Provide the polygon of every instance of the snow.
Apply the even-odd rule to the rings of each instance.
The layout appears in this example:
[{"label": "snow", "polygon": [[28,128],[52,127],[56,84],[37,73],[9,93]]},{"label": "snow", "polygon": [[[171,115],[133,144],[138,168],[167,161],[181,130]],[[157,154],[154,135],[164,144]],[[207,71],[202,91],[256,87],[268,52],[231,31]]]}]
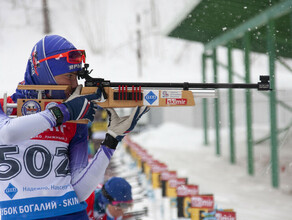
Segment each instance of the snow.
[{"label": "snow", "polygon": [[[156,0],[156,27],[151,22],[150,1],[134,0],[125,0],[121,1],[111,0],[89,1],[73,0],[69,2],[65,0],[51,1],[47,1],[51,10],[52,34],[59,34],[70,40],[76,47],[86,49],[88,62],[94,71],[91,76],[104,78],[113,81],[194,82],[201,82],[201,54],[204,47],[200,44],[169,38],[163,35],[167,29],[177,23],[177,18],[191,4],[197,4],[197,0]],[[281,158],[280,189],[274,189],[271,185],[271,178],[269,161],[270,147],[269,142],[265,142],[255,147],[255,176],[247,175],[245,129],[241,127],[236,127],[236,154],[237,163],[232,166],[229,162],[228,130],[223,127],[221,135],[222,139],[222,156],[216,156],[215,151],[214,131],[210,128],[210,146],[203,146],[203,130],[181,124],[167,122],[155,127],[146,127],[144,131],[130,136],[133,140],[149,151],[156,158],[164,162],[172,169],[177,171],[180,177],[189,177],[189,183],[198,184],[202,193],[213,193],[218,208],[232,208],[236,211],[238,220],[262,220],[291,219],[292,201],[292,171],[290,130],[281,140],[279,158]],[[0,69],[0,98],[5,91],[9,94],[13,93],[18,82],[22,81],[28,57],[33,45],[43,37],[41,6],[41,1],[27,0],[16,0],[12,1],[0,0],[0,46],[1,50],[0,57],[1,62]],[[141,25],[143,42],[142,71],[142,76],[137,75],[138,69],[136,57],[136,16],[138,12],[141,16]],[[259,75],[268,73],[267,56],[258,54],[252,54],[252,81],[257,83]],[[291,73],[281,65],[277,65],[278,74],[276,82],[279,89],[286,91],[288,99],[292,80]],[[242,74],[244,70],[241,51],[235,50],[234,71]],[[268,133],[268,126],[254,125],[257,135],[264,135]],[[218,52],[218,58],[226,64],[226,51],[221,47]],[[220,82],[226,82],[226,71],[219,67]],[[292,60],[284,60],[291,66]],[[212,82],[212,73],[207,80]],[[212,68],[208,68],[209,74]]]},{"label": "snow", "polygon": [[[250,176],[247,174],[244,154],[246,149],[244,142],[237,142],[236,154],[242,158],[237,158],[237,164],[233,165],[229,164],[228,151],[228,138],[227,131],[222,131],[222,151],[223,156],[215,156],[214,140],[209,146],[203,145],[203,133],[202,129],[195,129],[191,127],[186,127],[173,123],[166,123],[158,127],[149,129],[131,137],[131,140],[137,143],[145,149],[156,159],[168,165],[168,170],[176,170],[179,177],[188,177],[189,183],[199,185],[199,190],[200,194],[214,194],[215,202],[218,208],[227,209],[231,208],[235,210],[237,215],[237,219],[267,219],[271,220],[278,219],[290,219],[290,211],[292,207],[291,189],[284,189],[280,190],[272,188],[270,184],[269,164],[257,164],[261,162],[261,159],[255,156],[258,161],[255,166],[255,176]],[[265,149],[256,149],[255,155],[260,155],[268,161],[268,147],[266,143],[264,146],[256,147]],[[243,129],[237,129],[237,134],[244,133]],[[290,148],[285,150],[291,159]],[[291,182],[291,170],[288,178]],[[210,132],[215,134],[215,130]],[[258,154],[259,150],[263,151]]]}]

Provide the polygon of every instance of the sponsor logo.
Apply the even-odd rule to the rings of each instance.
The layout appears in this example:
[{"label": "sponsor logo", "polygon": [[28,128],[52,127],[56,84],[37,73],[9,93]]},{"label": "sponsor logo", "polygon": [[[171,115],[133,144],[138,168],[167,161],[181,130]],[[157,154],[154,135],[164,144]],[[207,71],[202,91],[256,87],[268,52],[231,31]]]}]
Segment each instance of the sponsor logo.
[{"label": "sponsor logo", "polygon": [[54,59],[58,60],[64,56],[61,54],[56,58]]},{"label": "sponsor logo", "polygon": [[166,100],[166,104],[169,105],[186,105],[187,103],[187,99],[181,99],[171,98],[167,98]]},{"label": "sponsor logo", "polygon": [[196,196],[191,198],[191,207],[196,208],[211,208],[209,209],[213,208],[214,204],[214,202],[213,197],[207,196]]},{"label": "sponsor logo", "polygon": [[183,185],[179,186],[178,185],[177,192],[177,196],[187,196],[188,194],[188,190],[187,186]]},{"label": "sponsor logo", "polygon": [[[33,137],[33,139],[38,140],[42,139],[45,140],[54,140],[63,142],[68,143],[70,142],[72,137],[73,137],[75,133],[76,132],[72,133],[72,129],[75,130],[76,124],[75,126],[72,122],[71,124],[62,124],[61,126],[50,128],[44,132],[37,135],[38,136]],[[72,125],[74,126],[71,126]]]},{"label": "sponsor logo", "polygon": [[196,185],[181,185],[177,187],[177,195],[180,196],[191,196],[198,195],[198,186]]},{"label": "sponsor logo", "polygon": [[146,101],[152,105],[157,99],[158,98],[151,90],[145,97]]},{"label": "sponsor logo", "polygon": [[163,171],[161,174],[161,180],[165,180],[165,181],[176,178],[177,176],[176,171]]},{"label": "sponsor logo", "polygon": [[235,212],[228,212],[220,211],[216,211],[215,217],[217,218],[215,219],[222,220],[234,220],[236,219],[236,215]]},{"label": "sponsor logo", "polygon": [[81,68],[81,64],[82,63],[78,64],[69,65],[69,70],[72,70],[77,68]]},{"label": "sponsor logo", "polygon": [[169,182],[169,187],[171,188],[175,188],[181,185],[187,184],[186,183],[186,179],[184,178],[179,178],[175,179],[171,179],[167,182]]},{"label": "sponsor logo", "polygon": [[199,194],[198,186],[189,186],[188,189],[188,195],[192,196],[195,195]]},{"label": "sponsor logo", "polygon": [[13,198],[16,194],[18,192],[17,188],[10,183],[9,184],[8,186],[4,191],[12,200]]},{"label": "sponsor logo", "polygon": [[29,115],[37,113],[41,111],[41,107],[39,103],[33,100],[28,100],[30,101],[26,101],[22,106],[21,109],[22,115]]},{"label": "sponsor logo", "polygon": [[161,98],[182,98],[182,91],[170,90],[162,90],[161,93]]},{"label": "sponsor logo", "polygon": [[165,90],[161,92],[161,97],[164,98],[168,98],[169,96],[169,95],[168,91],[165,91]]},{"label": "sponsor logo", "polygon": [[155,165],[151,166],[151,169],[153,173],[161,173],[161,172],[166,170],[167,168],[167,166],[163,164],[153,164]]}]

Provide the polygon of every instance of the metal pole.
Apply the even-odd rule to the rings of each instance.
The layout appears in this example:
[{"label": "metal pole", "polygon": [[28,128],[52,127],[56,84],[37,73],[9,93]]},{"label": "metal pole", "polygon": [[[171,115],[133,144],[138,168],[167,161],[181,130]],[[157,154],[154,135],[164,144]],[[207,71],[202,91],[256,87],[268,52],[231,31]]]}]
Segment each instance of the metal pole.
[{"label": "metal pole", "polygon": [[[204,144],[205,146],[209,145],[208,134],[208,102],[206,98],[204,98],[203,101],[203,117],[204,135]],[[202,79],[203,83],[206,83],[206,55],[204,52],[202,55]]]},{"label": "metal pole", "polygon": [[[292,11],[290,14],[290,35],[292,39]],[[292,46],[291,44],[290,46]]]},{"label": "metal pole", "polygon": [[[253,159],[254,161],[253,149],[252,120],[252,106],[251,93],[250,89],[247,89],[245,93],[246,99],[246,113],[247,133],[247,145],[248,165],[248,171],[249,175],[254,175],[254,166]],[[244,50],[245,70],[245,79],[246,83],[250,83],[250,60],[249,56],[250,52],[250,33],[246,32],[244,36]]]},{"label": "metal pole", "polygon": [[2,105],[3,109],[3,111],[6,115],[7,113],[7,94],[5,91],[3,99],[3,107]]},{"label": "metal pole", "polygon": [[270,120],[271,142],[271,156],[272,178],[272,186],[276,188],[278,188],[279,184],[278,171],[278,150],[277,129],[277,119],[276,98],[276,93],[275,72],[275,60],[276,56],[275,49],[275,34],[276,36],[274,20],[270,20],[268,23],[267,30],[267,37],[268,35],[267,42],[269,58],[270,80],[272,90],[270,93]]},{"label": "metal pole", "polygon": [[[229,138],[230,146],[230,163],[233,164],[235,163],[235,150],[234,131],[234,104],[233,100],[234,98],[232,89],[229,89],[228,93],[229,99],[229,132],[230,140]],[[228,69],[229,77],[228,81],[229,83],[233,83],[232,56],[232,46],[230,42],[228,45]]]},{"label": "metal pole", "polygon": [[[214,100],[214,104],[215,118],[215,123],[216,141],[216,155],[221,155],[220,142],[220,115],[219,110],[219,95],[218,93],[218,98]],[[214,83],[216,83],[218,82],[217,69],[217,60],[216,49],[213,49],[213,63],[214,79]]]}]

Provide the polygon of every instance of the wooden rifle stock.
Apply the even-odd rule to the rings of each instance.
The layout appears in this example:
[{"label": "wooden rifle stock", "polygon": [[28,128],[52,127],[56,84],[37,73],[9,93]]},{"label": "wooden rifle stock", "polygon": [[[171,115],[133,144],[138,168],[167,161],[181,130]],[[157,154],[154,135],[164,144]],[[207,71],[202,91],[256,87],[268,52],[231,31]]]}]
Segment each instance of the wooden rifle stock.
[{"label": "wooden rifle stock", "polygon": [[[97,102],[98,105],[104,108],[123,108],[140,106],[159,107],[185,106],[194,106],[195,104],[194,97],[192,91],[176,90],[143,90],[136,87],[129,90],[126,86],[119,89],[114,89],[110,87],[105,87],[104,90],[107,95],[107,99],[103,102]],[[91,94],[97,91],[98,87],[83,87],[81,93],[82,95]]]}]

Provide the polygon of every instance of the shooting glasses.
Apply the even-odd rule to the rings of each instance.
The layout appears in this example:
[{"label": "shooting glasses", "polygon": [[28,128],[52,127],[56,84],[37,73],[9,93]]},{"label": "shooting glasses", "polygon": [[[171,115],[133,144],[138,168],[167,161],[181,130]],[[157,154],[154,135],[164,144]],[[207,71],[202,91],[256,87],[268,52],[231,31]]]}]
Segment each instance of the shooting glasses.
[{"label": "shooting glasses", "polygon": [[71,50],[66,52],[54,55],[53,56],[47,57],[38,61],[38,63],[40,63],[47,60],[52,59],[54,58],[58,60],[59,59],[65,57],[67,58],[67,62],[73,64],[77,64],[83,61],[84,64],[85,62],[86,55],[85,50]]},{"label": "shooting glasses", "polygon": [[115,201],[113,197],[107,192],[104,186],[103,186],[101,190],[102,190],[102,194],[110,203],[112,205],[118,208],[120,208],[124,210],[132,207],[133,203],[133,200],[125,201]]}]

